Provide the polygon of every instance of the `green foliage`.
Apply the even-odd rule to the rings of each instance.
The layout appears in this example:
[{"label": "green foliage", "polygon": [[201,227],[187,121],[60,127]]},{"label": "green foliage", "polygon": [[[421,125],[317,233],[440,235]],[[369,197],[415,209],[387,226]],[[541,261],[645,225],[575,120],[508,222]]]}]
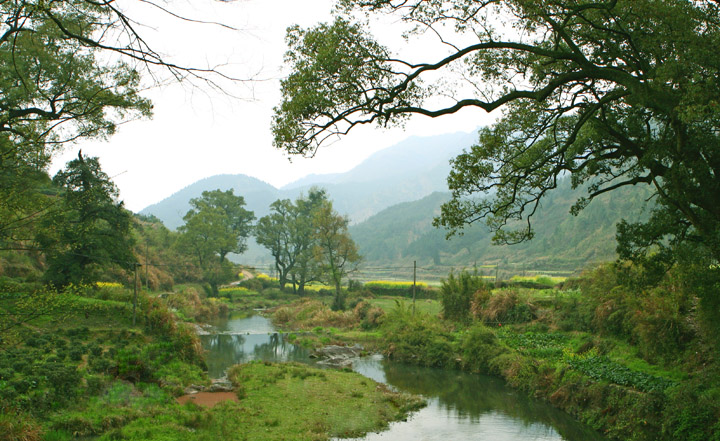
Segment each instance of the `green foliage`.
[{"label": "green foliage", "polygon": [[662,392],[669,387],[673,386],[673,382],[667,379],[632,370],[611,360],[605,356],[600,356],[596,353],[592,351],[581,355],[577,355],[570,353],[565,353],[565,361],[571,368],[575,369],[592,378],[634,388],[646,392]]},{"label": "green foliage", "polygon": [[246,240],[250,233],[251,223],[255,218],[252,212],[244,209],[245,201],[242,196],[234,196],[232,189],[225,192],[219,190],[203,192],[201,198],[195,198],[190,201],[192,208],[184,217],[185,224],[178,229],[181,234],[178,245],[192,255],[198,266],[202,269],[204,279],[210,284],[213,294],[217,296],[217,286],[233,279],[237,271],[226,259],[228,253],[242,253],[247,249]]},{"label": "green foliage", "polygon": [[342,279],[355,269],[362,259],[357,250],[357,246],[348,232],[349,219],[337,213],[329,200],[325,200],[313,214],[314,234],[313,232],[314,244],[313,255],[323,274],[323,279],[335,287],[335,295],[334,306],[339,310],[344,309],[344,299],[341,290]]},{"label": "green foliage", "polygon": [[271,214],[263,217],[258,221],[255,232],[257,242],[267,248],[274,258],[279,281],[281,289],[292,279],[293,287],[297,284],[298,291],[303,294],[306,284],[320,279],[319,267],[314,255],[314,248],[316,244],[314,235],[316,218],[316,214],[322,205],[327,202],[327,195],[325,191],[317,188],[311,188],[308,195],[298,197],[294,203],[289,200],[277,200],[270,205]]},{"label": "green foliage", "polygon": [[487,292],[488,288],[480,275],[475,268],[472,273],[464,269],[456,276],[451,272],[447,279],[443,280],[440,290],[443,313],[445,319],[458,321],[468,321],[470,317],[471,302],[475,293],[481,290]]},{"label": "green foliage", "polygon": [[489,372],[489,364],[490,360],[502,354],[504,350],[499,344],[494,332],[481,324],[475,324],[464,333],[460,340],[460,351],[463,368],[474,372]]},{"label": "green foliage", "polygon": [[387,341],[387,352],[390,357],[403,361],[411,361],[422,365],[440,367],[453,367],[455,363],[455,340],[452,334],[445,329],[438,319],[419,313],[413,314],[411,307],[397,299],[395,308],[389,312],[383,323],[382,328]]},{"label": "green foliage", "polygon": [[569,339],[568,334],[558,333],[532,332],[518,333],[509,331],[498,333],[498,336],[503,343],[523,354],[538,358],[547,359],[557,361],[563,358],[564,350],[567,346]]},{"label": "green foliage", "polygon": [[[54,193],[44,172],[59,145],[83,138],[102,138],[113,134],[119,121],[151,114],[151,102],[139,95],[140,77],[134,67],[111,56],[98,56],[111,46],[118,51],[123,50],[104,38],[119,30],[117,10],[106,5],[101,6],[77,0],[60,3],[37,1],[3,3],[0,7],[0,17],[7,28],[0,40],[0,75],[4,100],[0,113],[0,237],[0,247],[25,245],[36,227],[39,214],[56,208],[48,196]],[[104,43],[95,45],[98,36]]]},{"label": "green foliage", "polygon": [[47,256],[48,266],[45,277],[51,284],[63,287],[71,283],[78,284],[94,282],[99,279],[100,270],[114,265],[127,270],[132,269],[136,261],[132,252],[133,240],[130,234],[131,216],[117,200],[118,190],[107,175],[101,170],[98,158],[84,158],[80,155],[78,159],[68,162],[65,170],[59,171],[53,179],[53,183],[62,189],[60,207],[46,214],[42,222],[36,238]]},{"label": "green foliage", "polygon": [[500,325],[512,323],[522,323],[532,321],[535,317],[535,311],[536,307],[532,304],[531,296],[526,293],[522,293],[516,288],[507,288],[494,291],[491,293],[487,289],[476,292],[473,298],[471,308],[474,316],[482,320],[487,324]]}]

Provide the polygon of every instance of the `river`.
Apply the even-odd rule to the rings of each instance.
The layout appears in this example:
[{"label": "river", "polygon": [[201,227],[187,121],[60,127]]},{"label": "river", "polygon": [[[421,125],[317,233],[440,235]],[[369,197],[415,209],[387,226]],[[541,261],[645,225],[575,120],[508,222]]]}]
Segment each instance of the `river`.
[{"label": "river", "polygon": [[[428,406],[412,415],[408,421],[392,423],[387,431],[369,434],[361,440],[426,441],[455,441],[478,440],[509,441],[599,441],[605,439],[588,427],[579,423],[566,414],[541,401],[533,399],[507,386],[497,378],[453,370],[421,367],[394,362],[377,355],[357,360],[353,365],[355,371],[399,390],[423,395],[428,401]],[[307,349],[289,343],[276,332],[268,319],[258,315],[250,317],[233,316],[211,323],[217,332],[201,337],[207,356],[209,375],[213,378],[220,378],[226,369],[235,364],[257,359],[272,361],[294,361],[315,364]]]}]

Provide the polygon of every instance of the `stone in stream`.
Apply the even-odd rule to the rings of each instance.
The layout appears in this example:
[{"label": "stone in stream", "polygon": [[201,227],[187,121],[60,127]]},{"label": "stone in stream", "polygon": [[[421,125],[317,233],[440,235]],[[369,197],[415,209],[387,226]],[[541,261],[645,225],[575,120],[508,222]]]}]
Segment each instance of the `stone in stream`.
[{"label": "stone in stream", "polygon": [[313,354],[313,356],[324,360],[317,362],[320,364],[325,364],[340,367],[348,367],[352,365],[353,360],[361,356],[363,352],[363,348],[359,345],[349,346],[330,345],[317,349]]},{"label": "stone in stream", "polygon": [[211,380],[211,384],[209,386],[205,386],[192,384],[184,389],[184,393],[187,395],[191,395],[196,394],[202,392],[232,392],[233,388],[232,383],[225,376],[220,378]]}]

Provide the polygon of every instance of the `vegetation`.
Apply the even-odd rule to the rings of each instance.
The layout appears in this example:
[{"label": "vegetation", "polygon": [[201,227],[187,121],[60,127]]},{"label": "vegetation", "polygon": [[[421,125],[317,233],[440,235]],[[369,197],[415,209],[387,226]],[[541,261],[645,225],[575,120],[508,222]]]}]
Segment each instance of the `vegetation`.
[{"label": "vegetation", "polygon": [[[455,158],[448,182],[452,195],[434,224],[455,232],[474,222],[485,219],[496,243],[513,244],[533,238],[531,219],[562,177],[568,175],[573,188],[586,187],[588,192],[575,200],[570,213],[577,214],[598,196],[642,184],[655,202],[649,218],[636,222],[620,222],[617,232],[619,257],[644,264],[649,287],[675,265],[685,266],[705,314],[717,315],[720,248],[720,215],[716,209],[720,180],[716,172],[719,126],[717,77],[718,55],[707,51],[707,42],[720,39],[717,23],[720,9],[716,1],[617,1],[582,4],[572,1],[408,2],[345,0],[335,20],[309,29],[289,28],[287,61],[293,71],[282,84],[283,99],[276,111],[273,127],[276,146],[292,153],[312,155],[327,139],[368,123],[397,124],[415,113],[438,118],[472,106],[489,112],[502,107],[503,114],[497,123],[480,131],[477,145]],[[380,44],[355,17],[362,13],[392,16],[409,36],[434,33],[440,46],[453,48],[445,58],[407,62]],[[473,86],[461,89],[440,81],[448,74]],[[511,17],[513,27],[497,17]]]},{"label": "vegetation", "polygon": [[47,257],[48,265],[45,277],[49,283],[60,286],[65,286],[71,283],[80,284],[98,280],[99,272],[110,265],[115,265],[126,270],[132,270],[136,263],[132,250],[133,242],[130,234],[131,216],[117,200],[118,190],[107,175],[101,170],[98,158],[84,158],[80,152],[77,159],[69,162],[64,170],[60,171],[53,179],[53,183],[62,190],[59,206],[45,215],[38,230],[37,241]]},{"label": "vegetation", "polygon": [[289,200],[277,200],[270,205],[272,213],[259,219],[255,230],[255,234],[257,242],[268,249],[273,256],[279,280],[280,288],[283,289],[290,279],[295,289],[302,295],[307,284],[320,279],[321,273],[313,254],[315,243],[313,235],[316,227],[315,221],[317,213],[323,203],[327,203],[327,196],[324,190],[312,188],[307,197],[299,197],[294,204]]},{"label": "vegetation", "polygon": [[[449,181],[454,199],[445,205],[439,223],[454,229],[487,216],[499,242],[517,242],[533,235],[528,225],[511,233],[503,229],[507,222],[533,213],[542,197],[556,186],[558,176],[572,173],[574,186],[590,182],[589,199],[625,185],[651,184],[660,203],[652,224],[660,227],[660,219],[684,219],[685,227],[677,231],[665,228],[659,236],[671,235],[681,240],[688,228],[705,237],[712,250],[718,221],[713,212],[717,181],[711,172],[717,137],[716,89],[712,77],[700,73],[715,72],[716,56],[705,51],[706,43],[720,37],[714,28],[719,9],[715,2],[624,1],[578,6],[574,1],[529,3],[514,1],[469,3],[459,0],[432,4],[350,1],[341,2],[345,15],[311,29],[291,28],[288,32],[288,61],[293,71],[283,83],[283,101],[277,109],[274,124],[276,146],[296,154],[312,154],[329,136],[346,133],[358,124],[400,122],[413,113],[439,118],[470,106],[490,111],[503,107],[505,116],[492,128],[482,129],[479,145],[456,159]],[[456,49],[443,59],[409,64],[381,45],[360,24],[352,21],[354,12],[391,15],[410,26],[410,35],[432,29],[443,44],[469,36],[472,42],[450,46]],[[433,109],[426,107],[432,97],[446,93],[431,76],[438,71],[451,73],[455,69],[475,87],[462,91],[469,95]],[[527,33],[504,27],[495,17],[512,17]],[[465,197],[497,189],[496,196],[482,200]],[[706,176],[700,181],[685,180],[691,175]],[[574,209],[585,207],[587,201],[581,198]],[[665,46],[682,38],[684,45]],[[682,149],[673,148],[682,140]]]},{"label": "vegetation", "polygon": [[335,290],[335,309],[344,309],[341,286],[343,278],[352,272],[361,259],[356,245],[348,233],[349,219],[336,213],[324,190],[312,189],[307,198],[298,198],[294,204],[288,200],[278,200],[271,205],[272,214],[260,219],[256,232],[258,242],[269,249],[274,258],[281,290],[291,278],[294,292],[296,287],[300,294],[304,293],[306,284],[315,281],[322,281],[332,284]]},{"label": "vegetation", "polygon": [[231,190],[224,192],[217,190],[202,193],[202,197],[190,200],[192,208],[184,217],[185,223],[180,229],[179,246],[183,249],[188,250],[203,273],[205,280],[209,283],[213,293],[217,294],[218,286],[233,279],[236,272],[233,267],[226,259],[228,253],[243,253],[246,248],[245,240],[250,235],[251,223],[255,218],[253,213],[244,209],[245,202],[243,196],[235,196]]},{"label": "vegetation", "polygon": [[[256,362],[234,367],[229,373],[229,377],[242,389],[243,414],[260,416],[260,424],[254,419],[239,419],[238,432],[245,434],[243,439],[314,440],[325,440],[331,437],[357,437],[371,431],[377,431],[387,427],[388,421],[404,419],[410,411],[416,410],[424,405],[424,401],[416,396],[395,392],[359,374],[343,371],[314,369],[300,364],[274,364]],[[333,403],[333,412],[327,412],[328,403]]]},{"label": "vegetation", "polygon": [[[608,226],[607,213],[648,201],[649,214],[638,221],[620,221],[617,230],[619,261],[589,270],[577,279],[525,275],[491,285],[479,270],[450,273],[438,289],[420,285],[417,302],[409,303],[410,284],[382,281],[342,284],[361,259],[346,217],[340,216],[323,190],[312,189],[306,197],[276,201],[255,229],[258,241],[272,252],[279,279],[258,275],[224,287],[241,271],[227,256],[245,251],[254,215],[232,191],[207,191],[193,200],[178,232],[169,231],[156,218],[131,216],[117,199],[117,190],[96,159],[79,155],[51,180],[45,171],[56,147],[76,139],[109,136],[124,117],[150,116],[150,103],[139,96],[141,78],[129,59],[196,76],[198,71],[165,63],[127,23],[134,23],[108,2],[3,2],[0,11],[7,29],[0,38],[0,65],[6,72],[0,126],[0,436],[11,440],[128,439],[325,439],[377,430],[422,404],[418,399],[393,392],[349,371],[321,371],[294,364],[250,363],[230,370],[238,400],[207,409],[173,400],[191,384],[209,384],[195,323],[236,310],[271,307],[276,324],[292,331],[287,340],[313,346],[362,340],[397,360],[428,366],[491,374],[568,412],[616,440],[720,440],[720,319],[720,266],[717,57],[712,44],[717,43],[720,6],[714,1],[622,0],[581,5],[574,1],[410,2],[340,0],[336,21],[306,30],[293,26],[288,32],[290,76],[282,82],[283,98],[273,124],[277,145],[293,153],[312,154],[327,137],[368,122],[397,123],[413,113],[439,117],[469,107],[505,110],[496,124],[481,130],[478,144],[456,158],[449,180],[451,196],[435,195],[422,203],[444,203],[436,224],[455,231],[484,218],[497,243],[522,242],[547,229],[533,263],[550,260],[557,242],[594,242],[590,255],[607,257],[607,229],[590,239],[575,225],[560,218],[565,210],[587,217],[589,227]],[[390,210],[416,225],[381,246],[388,261],[420,256],[439,267],[443,260],[493,255],[495,275],[507,261],[477,245],[490,234],[468,227],[466,241],[442,242],[442,232],[428,232],[417,220],[435,209],[410,204]],[[421,25],[407,35],[432,30],[445,44],[455,37],[475,39],[436,62],[408,64],[382,46],[355,19],[359,12],[397,15],[399,24]],[[467,99],[435,100],[461,90],[421,79],[455,70],[472,85]],[[496,16],[513,17],[513,33]],[[381,230],[391,235],[402,227],[393,222]],[[554,220],[532,228],[529,218]],[[107,40],[125,32],[130,42]],[[603,194],[628,195],[615,203]],[[644,192],[624,193],[643,183]],[[135,324],[135,299],[141,320]]]},{"label": "vegetation", "polygon": [[[720,385],[717,381],[716,337],[713,324],[705,322],[704,315],[686,307],[693,290],[682,284],[678,274],[671,273],[658,285],[649,290],[635,284],[640,268],[629,265],[604,265],[586,273],[579,279],[565,282],[565,288],[524,288],[518,285],[490,288],[470,272],[449,276],[441,290],[441,300],[447,291],[452,298],[466,298],[465,313],[455,316],[447,314],[443,301],[420,300],[416,311],[400,297],[367,298],[369,291],[352,291],[352,298],[356,305],[352,312],[333,312],[327,304],[311,298],[275,309],[273,319],[285,329],[304,330],[303,334],[291,335],[293,342],[312,346],[357,341],[381,350],[391,358],[420,365],[485,373],[502,377],[511,385],[565,410],[613,439],[661,440],[666,439],[713,439],[718,436],[716,390]],[[703,411],[695,417],[696,402],[702,402]],[[474,280],[480,288],[473,292],[468,287]]]},{"label": "vegetation", "polygon": [[[497,264],[499,276],[503,281],[523,270],[562,270],[572,272],[593,264],[610,261],[617,258],[615,236],[617,232],[615,225],[623,219],[632,220],[646,219],[653,202],[647,200],[651,193],[641,188],[624,188],[597,198],[575,217],[567,215],[573,203],[585,194],[586,188],[572,189],[570,177],[558,179],[558,187],[547,195],[533,217],[534,240],[511,246],[492,246],[492,232],[484,225],[477,223],[465,227],[462,235],[456,235],[446,240],[446,231],[432,227],[433,217],[439,213],[441,205],[450,199],[450,193],[436,193],[419,200],[391,207],[364,221],[350,227],[350,232],[369,266],[396,266],[399,261],[411,265],[415,259],[419,267],[432,270],[432,274],[444,277],[449,270],[444,266],[472,266],[472,262]],[[478,267],[481,273],[494,277],[496,268],[484,268]]]},{"label": "vegetation", "polygon": [[314,255],[328,282],[333,284],[335,289],[335,298],[332,309],[340,310],[346,308],[341,288],[342,279],[352,272],[361,259],[357,251],[357,247],[348,232],[349,219],[335,212],[330,201],[326,201],[315,214],[313,221],[315,225],[315,230],[313,236],[316,242],[314,250]]}]

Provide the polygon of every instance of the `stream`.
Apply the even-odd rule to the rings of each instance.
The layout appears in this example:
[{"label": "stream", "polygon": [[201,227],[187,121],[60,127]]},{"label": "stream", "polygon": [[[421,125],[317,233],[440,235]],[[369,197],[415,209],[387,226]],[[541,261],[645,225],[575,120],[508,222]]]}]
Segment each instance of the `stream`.
[{"label": "stream", "polygon": [[[376,381],[385,383],[396,389],[422,395],[428,399],[428,406],[411,415],[407,421],[392,423],[387,431],[369,434],[361,440],[423,441],[448,440],[458,441],[473,440],[514,441],[592,441],[606,440],[596,432],[546,403],[531,398],[509,387],[500,379],[453,370],[423,367],[394,362],[377,355],[359,359],[353,363],[353,370]],[[270,321],[262,316],[240,317],[231,315],[228,319],[213,321],[213,334],[200,336],[207,353],[207,361],[210,378],[220,378],[231,365],[253,360],[292,361],[315,364],[307,349],[289,343],[275,331]]]}]

